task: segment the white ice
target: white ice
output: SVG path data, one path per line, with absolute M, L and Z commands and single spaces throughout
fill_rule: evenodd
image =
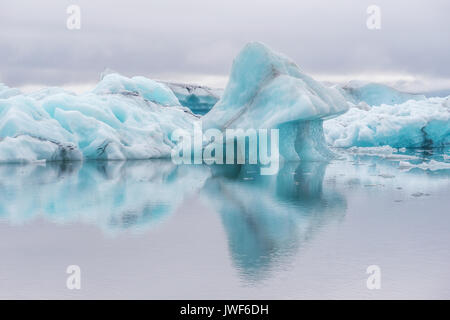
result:
M 103 78 L 92 92 L 76 95 L 57 88 L 48 88 L 28 95 L 0 86 L 0 162 L 18 162 L 48 160 L 104 159 L 113 160 L 158 158 L 169 157 L 174 144 L 170 139 L 171 134 L 177 127 L 192 131 L 192 125 L 197 119 L 187 108 L 181 107 L 173 92 L 164 85 L 142 77 L 127 78 L 116 74 L 109 74 Z
M 450 105 L 449 98 L 431 98 L 423 100 L 412 100 L 396 105 L 383 105 L 367 109 L 363 109 L 355 107 L 350 109 L 347 113 L 337 118 L 329 120 L 324 123 L 324 130 L 327 142 L 334 147 L 349 147 L 356 146 L 360 147 L 389 146 L 399 148 L 404 147 L 408 148 L 427 147 L 441 147 L 450 144 Z

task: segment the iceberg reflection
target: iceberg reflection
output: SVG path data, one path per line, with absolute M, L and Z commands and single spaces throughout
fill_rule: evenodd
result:
M 108 233 L 124 229 L 138 230 L 152 225 L 170 214 L 188 193 L 194 192 L 196 187 L 201 187 L 202 181 L 206 179 L 208 172 L 205 168 L 193 167 L 177 167 L 169 161 L 151 160 L 153 161 L 143 161 L 77 162 L 55 162 L 44 165 L 0 165 L 0 218 L 6 218 L 11 224 L 20 224 L 29 220 L 42 217 L 54 222 L 69 223 L 83 222 L 96 225 Z
M 243 166 L 237 169 L 234 175 L 221 173 L 208 179 L 204 189 L 220 213 L 222 221 L 228 237 L 231 254 L 234 263 L 245 279 L 249 281 L 257 281 L 263 279 L 273 266 L 282 265 L 325 224 L 330 220 L 340 219 L 345 215 L 346 201 L 342 195 L 333 191 L 323 191 L 322 184 L 327 164 L 322 162 L 286 163 L 276 176 L 259 176 L 259 169 L 251 166 Z
M 261 176 L 259 168 L 252 166 L 222 166 L 218 167 L 196 166 L 177 166 L 166 160 L 107 162 L 98 161 L 88 162 L 56 162 L 38 165 L 0 165 L 0 219 L 14 225 L 20 225 L 39 219 L 65 224 L 87 224 L 96 226 L 108 234 L 128 230 L 139 232 L 153 226 L 168 217 L 177 209 L 189 205 L 185 199 L 195 194 L 204 202 L 209 202 L 219 214 L 227 236 L 233 263 L 246 280 L 250 281 L 262 279 L 272 267 L 285 262 L 326 223 L 330 220 L 342 218 L 345 213 L 346 199 L 334 190 L 324 190 L 322 184 L 327 164 L 318 162 L 286 163 L 276 176 Z

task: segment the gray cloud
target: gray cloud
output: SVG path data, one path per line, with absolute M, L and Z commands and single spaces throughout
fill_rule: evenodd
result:
M 450 31 L 449 21 L 450 3 L 446 0 L 416 1 L 412 0 L 398 1 L 376 0 L 382 11 L 382 29 L 375 32 L 366 28 L 366 9 L 373 1 L 325 0 L 307 1 L 289 0 L 265 1 L 220 0 L 158 0 L 152 1 L 130 0 L 125 1 L 95 0 L 49 1 L 2 0 L 0 4 L 0 81 L 12 86 L 22 86 L 28 84 L 57 85 L 97 81 L 101 71 L 108 67 L 127 75 L 143 75 L 156 78 L 167 76 L 183 79 L 192 74 L 219 76 L 227 76 L 233 58 L 246 42 L 254 40 L 261 41 L 293 58 L 305 72 L 327 79 L 327 75 L 340 75 L 344 78 L 356 75 L 374 75 L 393 74 L 417 76 L 416 83 L 423 77 L 435 82 L 450 78 L 450 66 L 448 62 Z M 66 7 L 72 3 L 81 6 L 81 30 L 71 31 L 66 29 Z

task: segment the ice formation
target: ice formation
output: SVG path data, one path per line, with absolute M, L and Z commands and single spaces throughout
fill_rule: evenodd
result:
M 92 92 L 96 94 L 118 94 L 139 96 L 147 100 L 162 106 L 180 106 L 179 102 L 172 90 L 163 84 L 147 78 L 138 76 L 131 79 L 120 75 L 116 73 L 112 73 L 104 76 L 100 82 Z
M 369 83 L 358 81 L 351 81 L 344 86 L 338 88 L 347 100 L 355 104 L 363 102 L 371 106 L 378 106 L 384 104 L 392 105 L 395 104 L 400 104 L 410 100 L 424 100 L 426 96 L 414 94 L 401 92 L 385 85 L 374 83 Z
M 358 108 L 352 108 L 345 114 L 324 123 L 324 129 L 327 142 L 334 147 L 350 147 L 354 146 L 369 147 L 389 145 L 396 148 L 441 147 L 450 144 L 450 103 L 449 98 L 432 98 L 424 100 L 410 100 L 404 103 L 396 105 L 383 105 L 366 110 Z
M 402 169 L 412 170 L 412 169 L 416 168 L 424 170 L 434 171 L 441 170 L 446 170 L 450 169 L 450 163 L 437 161 L 432 159 L 428 162 L 424 162 L 417 164 L 415 164 L 408 162 L 401 161 L 399 165 Z
M 0 87 L 0 162 L 15 162 L 45 160 L 107 159 L 111 160 L 156 158 L 169 157 L 173 143 L 170 139 L 171 134 L 177 127 L 192 131 L 192 123 L 198 120 L 188 109 L 181 106 L 172 91 L 165 86 L 152 80 L 140 77 L 128 78 L 115 74 L 109 74 L 103 78 L 92 92 L 76 95 L 57 88 L 45 89 L 29 95 L 19 93 L 12 89 Z
M 178 128 L 192 133 L 200 122 L 204 130 L 215 128 L 223 132 L 229 129 L 242 129 L 244 135 L 246 129 L 279 129 L 279 152 L 286 160 L 325 160 L 334 156 L 327 147 L 361 147 L 426 148 L 448 146 L 450 142 L 450 98 L 427 98 L 423 96 L 404 93 L 380 84 L 352 82 L 343 87 L 335 86 L 331 87 L 325 86 L 304 74 L 292 60 L 260 43 L 254 42 L 246 45 L 234 61 L 228 84 L 224 92 L 200 86 L 165 83 L 141 77 L 128 78 L 115 73 L 106 73 L 92 91 L 78 95 L 59 88 L 47 88 L 26 95 L 19 90 L 0 84 L 0 162 L 12 162 L 54 160 L 107 159 L 114 160 L 160 158 L 169 157 L 176 143 L 171 134 Z M 204 113 L 213 105 L 212 109 L 201 118 L 193 113 Z
M 21 94 L 20 90 L 15 88 L 9 88 L 8 86 L 4 86 L 6 85 L 0 83 L 0 99 L 7 99 L 7 98 Z
M 196 114 L 203 115 L 207 113 L 218 101 L 223 93 L 223 89 L 217 89 L 211 88 L 204 86 L 185 84 L 176 83 L 164 82 L 164 84 L 171 89 L 181 104 L 182 105 L 189 108 L 193 112 Z
M 326 87 L 301 72 L 298 66 L 291 60 L 283 55 L 273 51 L 263 44 L 255 42 L 247 44 L 235 59 L 232 68 L 228 84 L 220 101 L 202 119 L 204 129 L 215 128 L 222 130 L 231 129 L 259 129 L 280 128 L 280 154 L 286 159 L 292 160 L 305 159 L 325 159 L 330 157 L 330 153 L 325 143 L 322 127 L 322 120 L 341 114 L 347 110 L 348 104 L 337 89 Z

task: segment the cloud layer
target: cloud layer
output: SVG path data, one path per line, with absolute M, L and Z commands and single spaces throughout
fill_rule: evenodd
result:
M 232 59 L 246 42 L 254 40 L 261 41 L 293 58 L 304 71 L 323 80 L 347 80 L 355 77 L 393 84 L 405 90 L 424 91 L 448 88 L 450 83 L 450 65 L 447 60 L 450 49 L 450 2 L 446 0 L 420 1 L 416 0 L 396 1 L 378 0 L 376 4 L 381 8 L 381 30 L 368 30 L 366 26 L 367 8 L 373 1 L 321 0 L 308 2 L 295 0 L 260 1 L 174 0 L 143 1 L 139 0 L 116 1 L 108 0 L 37 1 L 15 0 L 3 0 L 0 4 L 0 81 L 12 86 L 40 85 L 45 86 L 90 83 L 98 81 L 100 72 L 107 67 L 128 75 L 141 75 L 169 80 L 206 83 L 212 85 L 223 85 L 232 63 Z M 67 7 L 75 3 L 81 7 L 81 30 L 66 29 Z

